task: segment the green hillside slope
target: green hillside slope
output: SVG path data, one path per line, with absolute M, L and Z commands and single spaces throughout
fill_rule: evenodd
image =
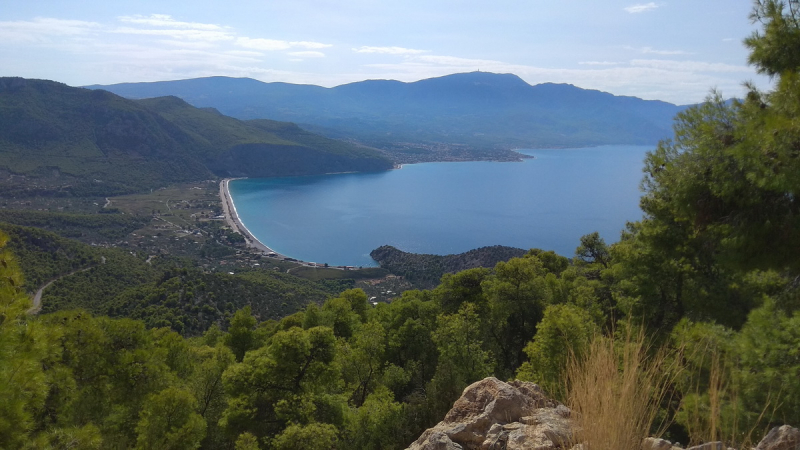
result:
M 140 101 L 128 100 L 105 91 L 74 88 L 57 82 L 16 78 L 0 78 L 0 171 L 0 191 L 17 195 L 56 191 L 63 195 L 105 195 L 137 191 L 176 182 L 208 179 L 217 176 L 279 176 L 316 174 L 345 171 L 384 170 L 392 167 L 392 162 L 376 151 L 312 135 L 289 124 L 250 123 L 224 116 L 214 110 L 194 108 L 176 97 L 159 98 Z M 270 130 L 284 130 L 281 135 Z
M 254 314 L 262 320 L 278 319 L 302 309 L 310 302 L 320 303 L 342 290 L 342 285 L 334 283 L 319 283 L 280 272 L 253 269 L 235 275 L 227 273 L 206 273 L 175 258 L 149 258 L 143 254 L 136 255 L 124 249 L 95 247 L 41 229 L 0 222 L 0 232 L 9 236 L 8 249 L 14 252 L 23 272 L 23 290 L 31 295 L 48 282 L 54 281 L 42 294 L 42 312 L 46 313 L 69 309 L 84 309 L 95 314 L 142 319 L 150 327 L 169 327 L 188 335 L 201 334 L 213 324 L 222 325 L 229 316 L 244 306 L 250 306 Z

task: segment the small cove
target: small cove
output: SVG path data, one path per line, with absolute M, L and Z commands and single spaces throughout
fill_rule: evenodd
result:
M 505 245 L 526 248 L 536 247 L 572 257 L 580 236 L 597 230 L 608 243 L 617 241 L 626 222 L 640 219 L 639 199 L 644 155 L 654 146 L 604 146 L 595 148 L 523 150 L 519 152 L 535 157 L 520 163 L 474 162 L 413 164 L 388 172 L 338 174 L 317 176 L 235 180 L 229 185 L 240 219 L 258 239 L 278 252 L 298 259 L 334 265 L 374 266 L 370 251 L 382 245 L 392 245 L 402 250 L 417 253 L 451 254 L 489 245 Z

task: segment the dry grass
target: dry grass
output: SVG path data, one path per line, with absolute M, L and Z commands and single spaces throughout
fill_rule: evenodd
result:
M 753 439 L 765 434 L 768 429 L 764 424 L 769 424 L 777 407 L 771 402 L 771 395 L 767 395 L 767 401 L 757 418 L 748 426 L 746 417 L 740 406 L 738 389 L 731 379 L 731 374 L 726 370 L 725 363 L 719 352 L 701 348 L 702 355 L 710 355 L 708 375 L 708 387 L 704 392 L 699 379 L 695 385 L 692 401 L 682 403 L 683 423 L 689 435 L 690 441 L 687 445 L 698 445 L 705 442 L 721 441 L 729 447 L 746 449 L 754 447 L 758 441 Z M 701 359 L 700 366 L 704 365 Z
M 703 391 L 698 380 L 694 388 L 694 392 L 690 402 L 685 399 L 682 404 L 682 412 L 685 417 L 683 421 L 690 438 L 689 444 L 696 444 L 704 442 L 712 442 L 722 439 L 730 442 L 730 438 L 723 429 L 722 404 L 726 396 L 730 393 L 731 388 L 719 351 L 710 351 L 706 347 L 701 354 L 705 355 L 711 353 L 711 359 L 709 363 L 707 397 L 702 397 Z M 736 428 L 736 414 L 732 426 Z
M 584 356 L 572 357 L 567 368 L 567 401 L 574 414 L 580 428 L 576 436 L 586 450 L 639 450 L 643 439 L 649 435 L 658 415 L 659 406 L 667 394 L 667 388 L 678 373 L 665 351 L 652 352 L 643 333 L 628 332 L 624 339 L 619 339 L 596 336 Z

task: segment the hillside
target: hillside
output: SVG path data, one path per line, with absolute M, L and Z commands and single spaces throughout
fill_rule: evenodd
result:
M 41 229 L 0 222 L 0 232 L 10 236 L 8 248 L 13 251 L 22 268 L 24 279 L 23 290 L 31 294 L 49 281 L 56 280 L 42 294 L 42 312 L 47 313 L 69 309 L 84 309 L 92 313 L 118 317 L 130 317 L 142 320 L 150 327 L 169 327 L 187 335 L 202 334 L 213 324 L 222 325 L 229 316 L 247 304 L 260 320 L 278 319 L 301 309 L 309 302 L 320 303 L 343 289 L 344 284 L 315 282 L 278 272 L 253 270 L 237 273 L 205 273 L 176 258 L 167 257 L 149 258 L 145 255 L 136 255 L 124 249 L 95 247 Z
M 388 270 L 396 275 L 402 276 L 419 287 L 431 288 L 437 285 L 442 276 L 446 273 L 454 273 L 469 269 L 480 267 L 490 268 L 495 266 L 498 262 L 520 257 L 526 254 L 526 250 L 517 248 L 497 245 L 474 249 L 464 253 L 448 255 L 419 254 L 404 252 L 392 246 L 386 245 L 373 250 L 370 255 L 383 268 Z
M 209 109 L 198 109 L 175 97 L 136 101 L 128 100 L 106 91 L 75 88 L 51 81 L 16 78 L 0 78 L 0 149 L 0 170 L 4 176 L 0 188 L 8 195 L 40 194 L 54 191 L 67 196 L 116 194 L 160 186 L 169 183 L 207 179 L 216 176 L 287 176 L 346 171 L 383 170 L 390 168 L 393 163 L 376 151 L 301 132 L 292 124 L 242 122 Z
M 225 114 L 242 119 L 265 118 L 299 123 L 314 131 L 334 137 L 352 137 L 374 146 L 399 151 L 439 143 L 469 146 L 476 149 L 499 148 L 557 147 L 612 144 L 651 144 L 671 135 L 672 117 L 685 108 L 668 103 L 614 95 L 564 84 L 549 83 L 531 86 L 515 75 L 474 72 L 456 74 L 409 83 L 386 80 L 369 80 L 330 88 L 282 83 L 263 83 L 255 80 L 220 77 L 149 83 L 132 83 L 89 87 L 106 89 L 128 98 L 140 98 L 175 95 L 198 107 L 213 107 Z

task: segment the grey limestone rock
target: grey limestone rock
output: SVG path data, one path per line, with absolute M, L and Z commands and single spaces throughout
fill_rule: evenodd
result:
M 412 450 L 450 450 L 455 448 L 469 450 L 520 450 L 525 449 L 552 450 L 571 447 L 573 425 L 570 418 L 571 413 L 568 408 L 547 397 L 537 384 L 518 381 L 506 383 L 494 378 L 486 378 L 467 387 L 442 422 L 427 430 L 408 448 Z
M 756 448 L 756 450 L 800 450 L 800 430 L 797 429 L 788 425 L 784 425 L 782 426 L 773 428 L 759 443 Z

